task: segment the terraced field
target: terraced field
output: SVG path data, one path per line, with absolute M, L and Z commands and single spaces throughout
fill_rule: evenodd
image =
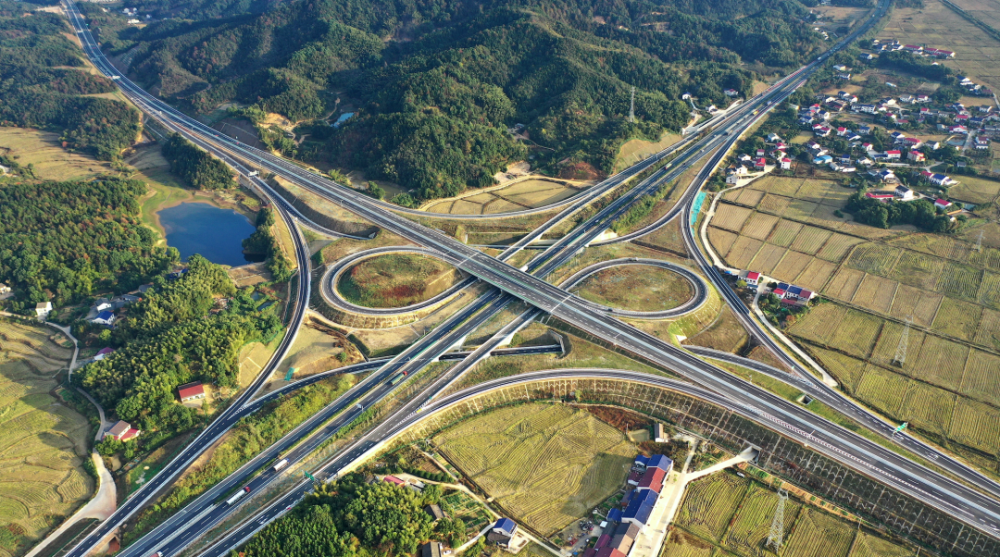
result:
M 13 555 L 43 537 L 45 533 L 70 514 L 94 492 L 95 482 L 82 468 L 83 459 L 89 452 L 88 443 L 93 436 L 87 419 L 70 408 L 58 396 L 60 389 L 55 375 L 67 366 L 73 351 L 60 344 L 69 342 L 54 330 L 18 322 L 0 321 L 0 527 L 15 534 L 16 544 L 0 544 L 0 556 Z
M 697 536 L 717 542 L 721 540 L 740 502 L 746 494 L 750 484 L 749 480 L 730 474 L 718 474 L 703 478 L 690 484 L 687 488 L 684 503 L 677 516 L 676 523 Z
M 433 441 L 446 457 L 517 519 L 548 536 L 587 514 L 589 510 L 621 488 L 636 450 L 620 431 L 601 421 L 588 412 L 559 405 L 529 404 L 513 407 L 496 409 L 462 422 L 435 436 Z

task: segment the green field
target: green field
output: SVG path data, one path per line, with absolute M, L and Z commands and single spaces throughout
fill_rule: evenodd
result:
M 443 454 L 517 520 L 546 535 L 554 534 L 570 523 L 587 515 L 588 511 L 622 487 L 636 449 L 620 431 L 600 421 L 588 412 L 559 405 L 528 404 L 493 410 L 457 424 L 434 437 L 433 442 Z
M 0 426 L 0 527 L 16 534 L 12 537 L 0 537 L 0 556 L 20 554 L 91 496 L 95 488 L 95 480 L 81 467 L 85 457 L 89 459 L 89 445 L 93 433 L 87 419 L 53 394 L 58 388 L 56 373 L 67 366 L 73 351 L 61 345 L 68 340 L 52 329 L 0 320 Z

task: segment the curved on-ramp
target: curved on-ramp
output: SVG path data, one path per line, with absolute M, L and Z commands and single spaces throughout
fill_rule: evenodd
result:
M 345 271 L 353 265 L 364 260 L 383 255 L 397 253 L 417 254 L 435 258 L 453 265 L 453 261 L 430 249 L 408 246 L 393 246 L 360 251 L 340 260 L 326 271 L 321 281 L 323 298 L 331 306 L 350 313 L 372 316 L 390 317 L 414 312 L 434 306 L 451 298 L 478 281 L 475 277 L 469 276 L 442 292 L 424 301 L 405 306 L 393 308 L 371 308 L 355 304 L 348 301 L 337 291 L 337 284 Z
M 561 288 L 568 291 L 579 284 L 587 278 L 600 271 L 610 268 L 633 265 L 659 267 L 669 270 L 679 275 L 689 283 L 694 291 L 694 295 L 686 302 L 675 308 L 659 311 L 646 312 L 627 310 L 605 306 L 594 302 L 585 301 L 594 308 L 619 316 L 639 319 L 656 320 L 678 317 L 694 311 L 703 305 L 707 298 L 707 286 L 704 279 L 685 267 L 667 261 L 652 259 L 631 257 L 633 258 L 622 258 L 601 262 L 591 265 L 579 271 L 560 283 Z

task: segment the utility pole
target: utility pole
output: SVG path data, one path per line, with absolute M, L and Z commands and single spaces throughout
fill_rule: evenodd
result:
M 904 365 L 908 348 L 908 338 L 913 317 L 911 314 L 906 321 L 900 339 L 898 343 L 893 361 L 894 364 L 900 367 Z
M 772 547 L 777 555 L 783 543 L 784 521 L 784 512 L 788 494 L 783 488 L 779 488 L 777 493 L 778 497 L 778 502 L 772 522 L 769 534 L 766 543 L 766 547 Z
M 629 123 L 635 123 L 634 106 L 635 91 L 635 87 L 633 85 L 631 88 L 631 101 L 630 106 Z
M 976 245 L 975 247 L 975 251 L 980 252 L 982 251 L 983 230 L 981 229 L 979 232 Z

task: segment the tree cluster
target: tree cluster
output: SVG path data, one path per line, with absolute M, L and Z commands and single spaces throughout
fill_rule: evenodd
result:
M 109 178 L 87 182 L 12 183 L 0 188 L 0 282 L 5 282 L 15 290 L 16 298 L 8 304 L 13 311 L 31 311 L 35 303 L 51 299 L 56 306 L 83 300 L 99 290 L 110 289 L 120 292 L 129 291 L 165 270 L 180 258 L 175 248 L 156 247 L 155 234 L 140 222 L 137 197 L 146 192 L 146 186 L 140 181 Z
M 172 134 L 168 141 L 162 146 L 162 153 L 170 164 L 170 170 L 192 187 L 204 190 L 228 189 L 235 186 L 233 171 L 223 162 L 188 141 L 178 134 Z
M 258 212 L 256 222 L 256 231 L 248 238 L 242 241 L 244 252 L 264 256 L 266 268 L 272 275 L 272 279 L 276 282 L 284 282 L 290 279 L 292 274 L 290 263 L 284 255 L 270 228 L 276 223 L 273 210 L 268 207 L 264 207 Z
M 937 213 L 932 203 L 926 199 L 922 199 L 906 202 L 883 203 L 865 196 L 866 191 L 862 187 L 850 197 L 844 211 L 851 213 L 856 221 L 879 228 L 887 228 L 901 224 L 909 224 L 929 232 L 945 233 L 950 229 L 950 219 L 945 215 Z

